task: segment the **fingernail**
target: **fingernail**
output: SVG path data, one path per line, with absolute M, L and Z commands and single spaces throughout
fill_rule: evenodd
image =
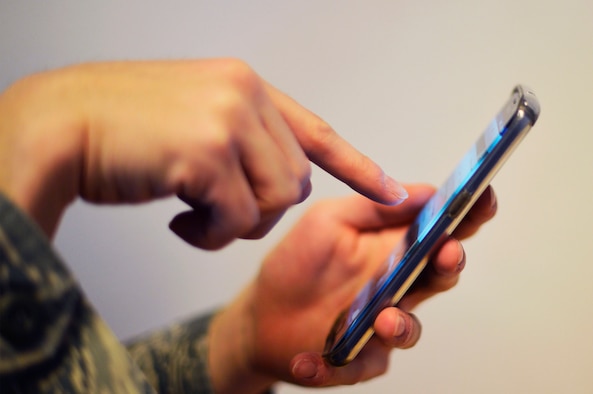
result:
M 301 192 L 301 195 L 298 201 L 298 203 L 305 201 L 308 198 L 312 191 L 312 182 L 309 180 L 305 186 L 303 188 Z
M 395 198 L 395 201 L 393 201 L 393 205 L 397 205 L 409 197 L 407 190 L 403 186 L 403 185 L 398 182 L 394 179 L 386 175 L 385 184 L 388 190 L 392 193 Z
M 466 258 L 465 251 L 463 247 L 459 241 L 458 243 L 458 248 L 459 246 L 461 256 L 457 264 L 456 269 L 456 273 L 460 273 L 464 269 L 466 262 Z
M 394 332 L 393 334 L 396 338 L 401 336 L 405 333 L 406 327 L 406 322 L 402 315 L 398 315 L 397 319 L 397 323 L 395 327 Z
M 491 187 L 489 188 L 490 192 L 490 208 L 491 212 L 496 212 L 497 208 L 497 199 L 493 189 Z
M 296 362 L 292 370 L 293 376 L 304 379 L 310 379 L 314 378 L 317 374 L 318 368 L 316 364 L 310 360 L 304 359 L 305 360 L 300 360 Z

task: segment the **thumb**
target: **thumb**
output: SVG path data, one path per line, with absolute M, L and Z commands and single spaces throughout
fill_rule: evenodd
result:
M 350 385 L 365 381 L 385 373 L 389 363 L 389 348 L 385 346 L 379 341 L 371 340 L 354 360 L 347 365 L 338 367 L 330 365 L 319 353 L 311 352 L 300 353 L 291 360 L 290 369 L 295 383 L 303 386 L 314 387 L 322 387 L 342 385 Z

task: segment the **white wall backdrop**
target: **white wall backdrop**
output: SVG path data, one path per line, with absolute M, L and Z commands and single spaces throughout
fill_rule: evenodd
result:
M 245 59 L 263 76 L 329 121 L 339 132 L 399 180 L 440 183 L 518 82 L 531 86 L 541 99 L 542 115 L 535 128 L 494 182 L 500 202 L 498 216 L 475 238 L 465 243 L 469 261 L 459 286 L 422 306 L 417 312 L 424 325 L 423 337 L 415 349 L 393 352 L 391 369 L 384 377 L 356 386 L 323 391 L 327 393 L 593 393 L 593 228 L 593 4 L 590 0 L 542 1 L 491 0 L 409 1 L 263 1 L 87 1 L 0 2 L 0 88 L 26 73 L 76 62 L 115 59 L 233 56 Z M 180 204 L 169 200 L 138 207 L 93 207 L 78 202 L 68 211 L 55 243 L 78 276 L 95 305 L 121 339 L 229 301 L 254 274 L 263 255 L 283 235 L 309 203 L 294 208 L 265 240 L 237 242 L 221 252 L 209 253 L 189 248 L 166 228 Z M 316 170 L 311 201 L 351 192 L 335 180 Z M 282 385 L 280 393 L 300 393 L 308 390 Z

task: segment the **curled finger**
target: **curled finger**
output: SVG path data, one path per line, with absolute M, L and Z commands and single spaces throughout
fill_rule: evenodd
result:
M 235 239 L 241 237 L 252 230 L 260 223 L 261 215 L 257 202 L 248 183 L 236 162 L 231 162 L 224 171 L 218 171 L 226 176 L 213 176 L 213 180 L 207 184 L 205 193 L 196 187 L 188 187 L 178 193 L 178 197 L 192 208 L 175 216 L 169 224 L 170 229 L 178 236 L 191 245 L 208 250 L 220 249 Z
M 497 209 L 497 199 L 492 186 L 488 186 L 471 208 L 454 232 L 453 235 L 459 239 L 464 239 L 469 237 L 476 233 L 482 225 L 495 216 Z
M 390 307 L 383 310 L 378 316 L 374 323 L 375 335 L 384 345 L 393 348 L 407 349 L 413 347 L 418 341 L 421 335 L 422 328 L 420 322 L 415 315 L 405 312 L 400 309 L 394 307 Z
M 458 283 L 461 273 L 465 267 L 466 263 L 466 255 L 462 244 L 456 238 L 450 238 L 441 247 L 431 259 L 427 266 L 407 293 L 398 304 L 398 307 L 406 311 L 410 311 L 423 301 L 439 293 L 449 290 Z

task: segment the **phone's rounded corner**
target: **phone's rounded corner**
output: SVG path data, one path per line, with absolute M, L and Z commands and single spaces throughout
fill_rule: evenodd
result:
M 536 122 L 539 117 L 541 110 L 540 102 L 535 94 L 533 89 L 525 85 L 517 85 L 514 91 L 519 93 L 521 102 L 519 103 L 520 107 L 530 120 L 532 125 Z

